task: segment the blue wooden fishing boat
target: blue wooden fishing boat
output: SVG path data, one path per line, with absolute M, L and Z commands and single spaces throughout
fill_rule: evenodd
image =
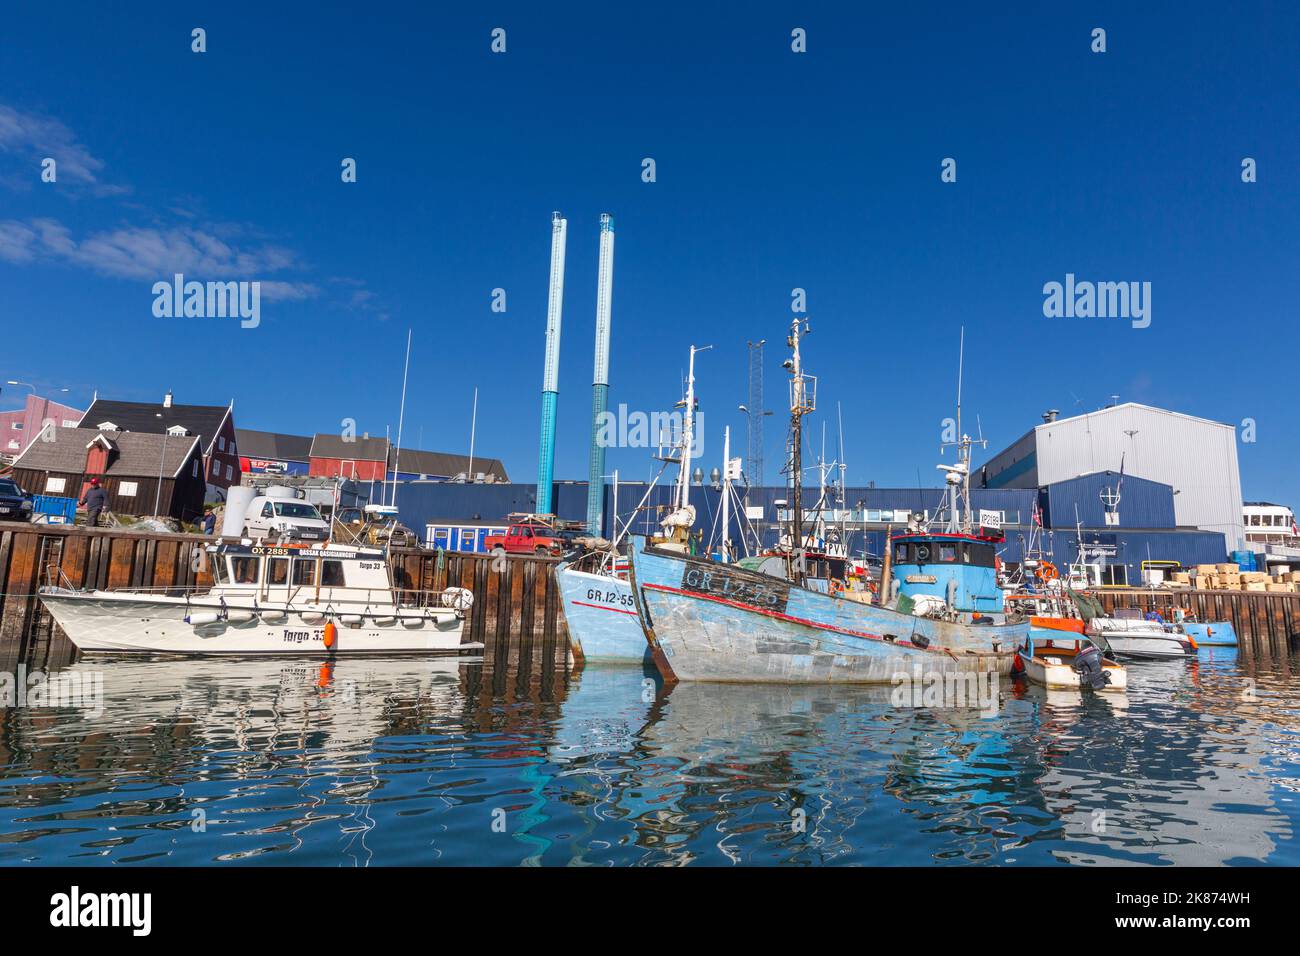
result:
M 1017 649 L 1029 633 L 1029 621 L 1008 621 L 1002 616 L 991 536 L 971 532 L 968 517 L 947 532 L 932 534 L 918 527 L 900 538 L 903 574 L 891 606 L 873 604 L 834 582 L 825 591 L 809 586 L 800 481 L 801 417 L 812 410 L 811 390 L 802 368 L 798 342 L 809 330 L 796 319 L 788 340 L 794 354 L 791 361 L 792 505 L 784 577 L 691 555 L 671 524 L 660 538 L 635 537 L 630 548 L 629 580 L 654 661 L 666 680 L 687 680 L 846 683 L 894 682 L 915 673 L 1009 673 Z M 957 522 L 957 490 L 951 478 L 953 507 L 949 521 Z M 998 598 L 994 612 L 989 588 Z
M 856 683 L 892 682 L 919 669 L 926 673 L 1009 671 L 1017 649 L 1029 632 L 1029 622 L 976 624 L 917 615 L 850 599 L 837 591 L 825 593 L 732 565 L 724 565 L 654 545 L 640 535 L 632 541 L 630 578 L 654 661 L 665 679 L 690 680 Z

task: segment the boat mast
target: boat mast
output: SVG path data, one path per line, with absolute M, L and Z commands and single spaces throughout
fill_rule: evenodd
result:
M 784 363 L 791 373 L 790 396 L 791 430 L 792 534 L 791 566 L 795 583 L 802 586 L 805 581 L 802 491 L 802 417 L 812 411 L 814 406 L 814 396 L 810 394 L 808 382 L 803 370 L 800 349 L 801 336 L 811 333 L 807 318 L 796 316 L 792 321 L 791 330 L 787 343 L 792 350 L 792 358 Z
M 941 447 L 956 446 L 959 459 L 955 466 L 939 465 L 940 469 L 946 472 L 950 493 L 949 516 L 947 529 L 949 533 L 971 534 L 974 527 L 970 494 L 971 451 L 974 444 L 985 444 L 983 439 L 972 439 L 962 431 L 961 418 L 961 406 L 964 357 L 964 325 L 960 334 L 956 413 L 956 441 L 944 443 Z
M 729 548 L 730 496 L 732 492 L 730 477 L 730 445 L 729 426 L 725 426 L 724 430 L 722 500 L 721 505 L 721 564 L 729 563 Z
M 685 409 L 683 418 L 682 443 L 677 491 L 675 497 L 674 507 L 679 510 L 689 506 L 690 467 L 694 430 L 695 391 L 694 364 L 696 353 L 711 349 L 712 345 L 698 348 L 692 345 L 690 349 L 686 396 L 684 402 Z
M 411 349 L 412 329 L 408 329 L 408 336 L 405 359 L 397 435 L 396 450 L 393 467 L 393 481 L 388 503 L 391 507 L 395 501 L 397 482 L 397 474 L 400 464 L 400 456 L 409 366 L 409 361 Z M 383 489 L 381 485 L 381 499 Z

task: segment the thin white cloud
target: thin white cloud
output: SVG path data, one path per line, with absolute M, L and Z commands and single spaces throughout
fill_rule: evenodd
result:
M 68 227 L 54 219 L 40 218 L 22 222 L 14 220 L 0 221 L 0 259 L 23 265 L 35 260 L 60 261 L 107 276 L 152 282 L 170 279 L 176 272 L 201 281 L 239 279 L 262 281 L 262 295 L 269 299 L 302 300 L 319 296 L 319 288 L 312 283 L 263 278 L 297 268 L 297 258 L 291 251 L 272 245 L 238 247 L 201 228 L 187 225 L 167 228 L 125 227 L 94 233 L 78 240 Z
M 47 157 L 56 160 L 57 181 L 90 187 L 98 195 L 117 195 L 130 191 L 125 187 L 106 184 L 99 178 L 106 164 L 90 152 L 67 126 L 57 119 L 19 111 L 0 103 L 0 152 L 13 155 L 28 167 L 30 179 L 22 175 L 8 177 L 9 182 L 26 184 L 39 182 L 42 161 Z
M 55 263 L 81 268 L 103 276 L 150 282 L 169 281 L 176 272 L 196 280 L 245 280 L 261 282 L 261 295 L 266 300 L 299 301 L 320 298 L 323 289 L 315 283 L 284 275 L 307 269 L 294 251 L 276 244 L 252 224 L 225 222 L 201 213 L 202 200 L 189 196 L 173 202 L 168 214 L 154 215 L 141 204 L 120 199 L 119 208 L 128 215 L 151 220 L 149 226 L 127 225 L 78 234 L 55 217 L 0 220 L 0 262 L 23 265 Z M 68 126 L 56 119 L 0 104 L 0 153 L 18 157 L 17 169 L 0 167 L 0 180 L 23 189 L 39 181 L 40 161 L 48 155 L 58 160 L 59 185 L 69 184 L 98 196 L 117 196 L 130 191 L 129 187 L 113 186 L 100 181 L 106 163 L 90 153 Z M 384 320 L 389 316 L 363 281 L 329 279 L 331 283 L 343 281 L 350 287 L 348 299 L 334 304 Z

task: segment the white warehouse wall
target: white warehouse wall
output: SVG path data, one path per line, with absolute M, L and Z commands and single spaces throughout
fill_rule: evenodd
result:
M 1039 484 L 1045 485 L 1095 472 L 1120 469 L 1122 458 L 1125 473 L 1171 485 L 1175 490 L 1174 504 L 1177 524 L 1225 534 L 1229 551 L 1244 546 L 1242 503 L 1235 430 L 1233 426 L 1134 403 L 1127 403 L 1035 427 Z

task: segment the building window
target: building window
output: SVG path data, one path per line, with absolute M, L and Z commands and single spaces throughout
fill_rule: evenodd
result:
M 225 468 L 226 478 L 228 481 L 233 480 L 233 471 L 231 465 L 227 464 Z
M 192 477 L 196 478 L 199 477 L 200 472 L 199 459 L 194 459 L 192 463 Z
M 218 436 L 218 451 L 225 451 L 225 440 L 223 436 Z
M 66 479 L 64 478 L 47 477 L 47 481 L 45 491 L 51 494 L 61 494 L 65 491 Z
M 8 443 L 8 448 L 12 449 L 16 449 L 20 447 L 18 441 L 12 438 Z
M 11 429 L 17 431 L 21 431 L 24 427 L 24 422 L 15 421 L 11 423 Z
M 62 427 L 68 428 L 77 427 L 79 423 L 77 420 L 64 419 L 62 422 Z
M 119 483 L 118 490 L 118 494 L 125 497 L 134 497 L 137 493 L 137 482 L 126 482 L 124 481 Z

